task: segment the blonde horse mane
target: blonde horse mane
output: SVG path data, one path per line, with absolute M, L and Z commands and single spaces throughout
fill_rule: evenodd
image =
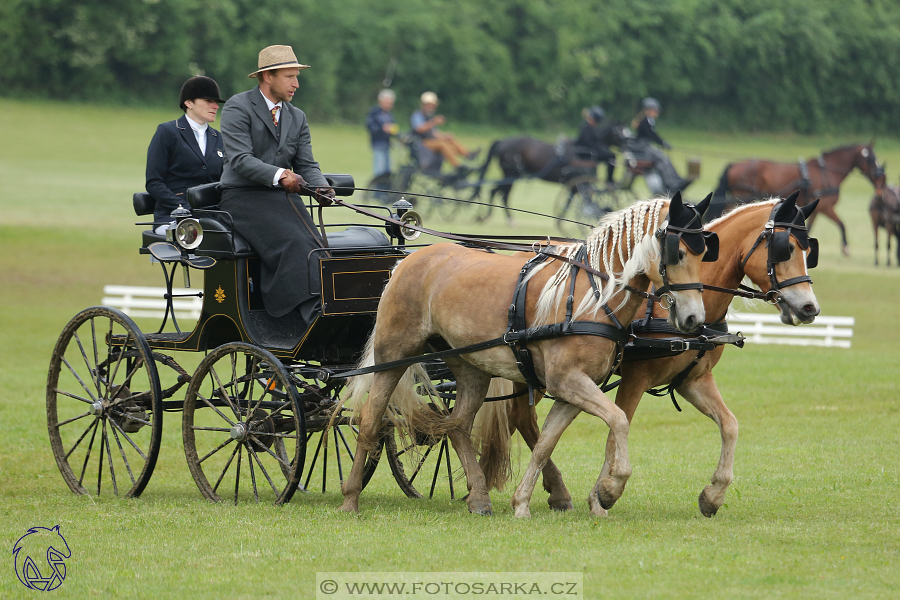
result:
M 658 258 L 658 246 L 653 243 L 653 234 L 659 226 L 660 212 L 670 202 L 665 197 L 636 203 L 627 208 L 607 215 L 599 222 L 585 242 L 560 247 L 558 253 L 567 257 L 575 257 L 583 248 L 587 248 L 587 263 L 593 268 L 608 274 L 609 280 L 605 282 L 599 278 L 595 278 L 600 294 L 586 293 L 573 313 L 573 319 L 588 313 L 590 317 L 596 316 L 598 310 L 620 292 L 631 278 L 646 271 L 652 260 Z M 572 270 L 568 264 L 559 262 L 557 271 L 549 278 L 539 295 L 533 327 L 553 322 L 561 304 L 568 293 L 567 283 Z M 522 285 L 548 265 L 548 261 L 533 269 Z M 615 272 L 617 261 L 623 267 L 621 272 Z M 627 292 L 616 310 L 628 300 Z

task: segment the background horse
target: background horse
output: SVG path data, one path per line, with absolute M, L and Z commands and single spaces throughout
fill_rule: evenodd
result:
M 590 280 L 587 273 L 561 261 L 546 260 L 530 270 L 528 284 L 542 292 L 524 296 L 524 327 L 519 331 L 560 322 L 571 313 L 575 323 L 585 320 L 608 324 L 613 322 L 604 308 L 617 297 L 619 319 L 629 323 L 641 302 L 641 295 L 624 293 L 626 284 L 645 291 L 651 283 L 662 285 L 667 273 L 678 309 L 669 314 L 670 323 L 681 331 L 692 331 L 704 320 L 701 292 L 692 286 L 679 290 L 677 283 L 697 282 L 706 238 L 685 229 L 701 221 L 694 208 L 683 206 L 679 194 L 671 201 L 664 199 L 640 202 L 603 218 L 586 242 L 561 248 L 571 258 L 579 256 L 594 269 L 607 273 L 608 281 Z M 482 251 L 453 244 L 436 244 L 414 252 L 398 264 L 381 297 L 375 325 L 363 366 L 419 356 L 426 351 L 463 347 L 508 335 L 511 325 L 510 304 L 527 258 Z M 618 343 L 603 335 L 569 335 L 528 341 L 535 375 L 553 396 L 606 421 L 614 436 L 608 476 L 603 482 L 604 504 L 610 507 L 621 494 L 631 471 L 627 448 L 628 418 L 599 390 L 597 383 L 605 380 L 615 361 Z M 521 357 L 506 344 L 444 360 L 456 378 L 457 394 L 448 435 L 463 467 L 469 491 L 467 503 L 470 512 L 492 514 L 488 491 L 469 436 L 476 413 L 481 406 L 493 376 L 525 383 L 517 364 Z M 398 406 L 404 399 L 394 393 L 408 368 L 399 367 L 352 379 L 347 393 L 352 403 L 367 397 L 359 412 L 359 431 L 352 471 L 343 486 L 343 511 L 357 512 L 366 457 L 373 448 L 388 404 Z M 430 407 L 431 401 L 423 398 L 406 414 L 433 415 L 435 422 L 449 421 Z M 665 240 L 666 269 L 660 269 L 660 238 Z M 408 378 L 401 387 L 409 390 L 416 382 Z M 656 235 L 665 220 L 662 238 Z
M 487 211 L 479 220 L 484 220 L 490 216 L 495 194 L 499 194 L 508 220 L 513 219 L 509 210 L 509 196 L 513 185 L 517 179 L 528 177 L 538 178 L 553 183 L 565 183 L 575 177 L 594 174 L 598 164 L 594 161 L 582 159 L 576 156 L 576 150 L 571 140 L 565 140 L 556 144 L 552 144 L 528 137 L 514 137 L 493 142 L 484 163 L 479 170 L 479 181 L 483 181 L 492 160 L 496 159 L 503 173 L 503 179 L 494 185 L 489 195 Z M 605 128 L 601 140 L 609 147 L 622 145 L 624 139 L 623 126 L 617 124 Z
M 891 236 L 897 238 L 897 265 L 900 266 L 900 187 L 894 187 L 886 186 L 882 195 L 874 195 L 869 206 L 869 211 L 872 223 L 875 242 L 874 243 L 875 257 L 874 264 L 878 266 L 879 229 L 884 228 L 887 234 L 887 244 L 886 261 L 887 265 L 891 266 Z
M 834 210 L 839 198 L 839 189 L 842 182 L 854 168 L 858 169 L 873 183 L 877 197 L 882 195 L 885 183 L 884 169 L 879 165 L 871 141 L 866 145 L 859 144 L 841 147 L 825 152 L 821 156 L 804 162 L 784 163 L 760 160 L 752 160 L 733 163 L 725 167 L 714 195 L 713 208 L 707 214 L 708 220 L 720 216 L 727 203 L 729 194 L 736 201 L 742 203 L 769 197 L 785 196 L 797 190 L 801 192 L 797 205 L 804 206 L 817 198 L 821 199 L 817 210 L 833 221 L 840 229 L 843 254 L 849 255 L 845 226 Z M 810 228 L 815 218 L 814 213 L 809 222 Z
M 652 388 L 671 385 L 694 406 L 718 425 L 722 441 L 719 461 L 710 484 L 700 494 L 699 503 L 701 511 L 707 517 L 714 515 L 724 501 L 726 489 L 732 481 L 734 453 L 738 430 L 737 421 L 722 399 L 711 372 L 722 356 L 725 347 L 721 345 L 714 350 L 702 353 L 692 350 L 677 355 L 636 361 L 630 360 L 627 352 L 619 371 L 621 381 L 616 394 L 616 405 L 624 411 L 630 422 L 644 393 Z M 746 259 L 759 235 L 763 231 L 777 200 L 742 206 L 724 217 L 712 222 L 706 227 L 719 235 L 719 260 L 714 263 L 704 263 L 701 268 L 701 282 L 734 290 L 746 275 L 765 292 L 773 287 L 763 243 Z M 479 414 L 476 426 L 481 438 L 481 465 L 490 486 L 500 489 L 510 474 L 509 438 L 517 429 L 530 448 L 534 448 L 540 436 L 535 409 L 529 405 L 525 395 L 507 401 L 488 403 Z M 820 310 L 809 281 L 783 287 L 777 304 L 784 324 L 810 323 Z M 779 285 L 807 274 L 807 252 L 802 250 L 805 231 L 792 229 L 790 259 L 774 265 L 774 276 Z M 572 507 L 571 497 L 556 466 L 548 460 L 542 471 L 544 488 L 551 494 L 547 501 L 554 510 L 566 510 Z M 733 296 L 708 290 L 703 296 L 707 319 L 711 324 L 723 320 Z M 775 220 L 791 222 L 801 226 L 815 208 L 814 203 L 800 209 L 795 208 L 796 195 L 783 202 Z M 531 490 L 520 487 L 513 498 L 517 516 L 527 516 Z M 607 512 L 598 504 L 595 487 L 589 498 L 591 513 L 601 515 Z M 651 314 L 655 317 L 665 316 L 665 310 L 657 306 Z M 504 395 L 512 390 L 497 388 L 495 394 Z M 642 318 L 647 310 L 644 306 L 637 314 Z M 601 481 L 608 467 L 604 464 Z

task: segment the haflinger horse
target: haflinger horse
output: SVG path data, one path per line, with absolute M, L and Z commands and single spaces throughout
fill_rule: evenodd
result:
M 780 309 L 782 323 L 795 325 L 812 322 L 820 311 L 807 270 L 817 264 L 818 246 L 816 239 L 808 237 L 806 223 L 816 206 L 816 201 L 798 209 L 796 193 L 784 201 L 776 199 L 742 206 L 706 226 L 719 237 L 719 260 L 714 263 L 704 263 L 701 268 L 704 308 L 709 324 L 700 332 L 713 339 L 728 329 L 721 326 L 734 295 L 711 290 L 710 285 L 734 291 L 746 275 Z M 624 360 L 618 370 L 620 377 L 615 403 L 631 422 L 643 393 L 663 385 L 671 395 L 673 389 L 719 426 L 722 442 L 720 457 L 710 483 L 700 493 L 699 506 L 702 514 L 709 517 L 715 514 L 724 501 L 726 489 L 732 481 L 734 454 L 738 432 L 737 420 L 725 404 L 711 372 L 723 355 L 724 343 L 710 349 L 694 337 L 693 346 L 678 353 L 661 353 L 649 348 L 626 348 Z M 509 473 L 509 438 L 517 429 L 533 452 L 531 463 L 512 499 L 516 517 L 530 516 L 529 504 L 538 473 L 542 470 L 544 487 L 550 494 L 548 502 L 555 511 L 572 509 L 572 500 L 559 471 L 549 458 L 548 445 L 552 447 L 564 429 L 579 413 L 578 407 L 554 404 L 542 431 L 538 429 L 536 413 L 522 390 L 518 389 L 521 395 L 508 401 L 488 403 L 478 415 L 477 429 L 481 440 L 482 468 L 490 487 L 501 487 Z M 649 337 L 671 336 L 661 322 L 666 310 L 652 305 L 650 310 L 643 306 L 633 327 L 657 333 L 639 333 Z M 606 478 L 612 465 L 607 461 L 588 499 L 591 514 L 605 515 L 607 506 L 602 503 L 600 483 Z M 607 457 L 616 442 L 611 435 L 607 442 Z M 503 394 L 508 390 L 496 385 L 496 393 Z
M 722 214 L 722 209 L 727 205 L 729 192 L 735 201 L 742 203 L 769 197 L 782 197 L 796 190 L 801 192 L 797 204 L 803 207 L 816 198 L 820 199 L 818 211 L 831 219 L 840 229 L 843 254 L 849 255 L 845 226 L 836 213 L 835 206 L 839 199 L 840 186 L 853 169 L 858 169 L 873 183 L 877 197 L 882 195 L 885 183 L 885 173 L 883 167 L 879 165 L 871 141 L 867 145 L 858 144 L 841 147 L 822 153 L 819 157 L 794 163 L 782 163 L 755 159 L 733 163 L 725 167 L 714 195 L 713 206 L 707 214 L 707 220 Z M 815 218 L 815 212 L 807 223 L 810 228 Z
M 897 266 L 900 266 L 900 187 L 886 186 L 882 195 L 875 195 L 870 202 L 869 211 L 872 223 L 874 236 L 875 266 L 878 266 L 879 236 L 879 229 L 885 229 L 887 240 L 886 265 L 891 266 L 891 236 L 897 238 Z
M 436 351 L 495 342 L 491 348 L 444 359 L 456 378 L 457 393 L 451 419 L 429 408 L 430 401 L 410 392 L 417 382 L 405 365 L 379 371 L 368 377 L 353 377 L 348 387 L 349 401 L 361 403 L 357 449 L 350 474 L 343 485 L 343 511 L 357 512 L 365 459 L 374 448 L 386 408 L 403 411 L 403 404 L 412 397 L 415 406 L 404 414 L 435 415 L 435 422 L 451 422 L 446 430 L 465 472 L 468 489 L 467 506 L 472 513 L 492 514 L 490 497 L 469 436 L 476 413 L 482 405 L 492 377 L 527 382 L 517 363 L 526 361 L 533 366 L 529 380 L 538 379 L 553 396 L 605 421 L 613 434 L 609 472 L 601 487 L 605 504 L 612 505 L 620 495 L 631 472 L 627 448 L 628 418 L 597 388 L 613 367 L 625 331 L 614 326 L 618 320 L 629 324 L 652 282 L 672 306 L 668 321 L 680 331 L 691 332 L 703 322 L 705 316 L 698 279 L 709 236 L 702 231 L 701 212 L 677 196 L 640 202 L 603 218 L 585 242 L 562 247 L 564 261 L 547 260 L 549 248 L 530 259 L 443 243 L 418 250 L 398 263 L 381 297 L 373 332 L 361 367 L 421 356 L 428 349 Z M 542 293 L 527 295 L 528 286 L 538 286 Z M 616 310 L 607 303 L 616 299 Z

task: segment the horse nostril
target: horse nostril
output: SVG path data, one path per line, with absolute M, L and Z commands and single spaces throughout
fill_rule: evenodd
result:
M 803 306 L 803 311 L 808 315 L 817 315 L 818 313 L 817 309 L 815 305 L 811 303 L 808 303 Z
M 687 330 L 690 331 L 696 328 L 697 321 L 694 315 L 689 315 L 685 320 L 684 324 Z

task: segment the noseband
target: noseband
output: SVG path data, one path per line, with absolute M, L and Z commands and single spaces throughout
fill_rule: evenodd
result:
M 775 221 L 775 216 L 781 206 L 781 202 L 774 206 L 765 227 L 740 265 L 743 272 L 748 261 L 759 244 L 765 240 L 768 249 L 766 266 L 771 285 L 770 289 L 766 294 L 766 299 L 769 303 L 776 304 L 781 298 L 781 290 L 787 287 L 806 282 L 813 284 L 811 277 L 807 275 L 795 277 L 782 281 L 778 281 L 775 271 L 776 264 L 790 260 L 790 238 L 795 230 L 802 233 L 796 236 L 801 248 L 808 251 L 806 259 L 808 269 L 814 268 L 817 264 L 818 256 L 818 239 L 806 236 L 808 229 L 799 208 L 795 208 L 796 212 L 794 222 L 787 222 Z M 804 246 L 800 238 L 805 238 L 808 243 Z M 784 228 L 784 231 L 775 231 L 775 227 Z M 799 219 L 803 224 L 796 223 Z

